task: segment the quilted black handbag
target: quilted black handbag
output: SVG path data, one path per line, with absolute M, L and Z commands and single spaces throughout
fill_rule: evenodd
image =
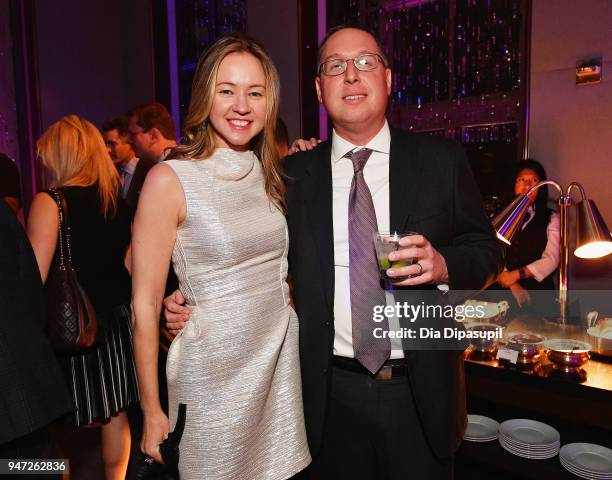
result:
M 178 407 L 178 413 L 177 420 L 174 431 L 169 434 L 167 439 L 160 444 L 160 452 L 165 464 L 160 464 L 156 462 L 150 457 L 141 452 L 139 445 L 137 445 L 133 448 L 126 478 L 126 480 L 178 480 L 179 445 L 184 429 L 186 417 L 186 405 L 181 403 Z
M 51 187 L 50 191 L 57 205 L 59 222 L 58 235 L 58 252 L 49 273 L 45 286 L 48 323 L 47 332 L 51 345 L 57 350 L 64 351 L 75 351 L 91 347 L 95 344 L 98 333 L 98 326 L 94 309 L 87 295 L 79 283 L 76 272 L 73 267 L 71 255 L 70 232 L 67 203 L 60 190 Z

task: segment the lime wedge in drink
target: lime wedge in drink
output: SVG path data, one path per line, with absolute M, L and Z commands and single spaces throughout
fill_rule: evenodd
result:
M 388 258 L 382 258 L 384 259 L 379 259 L 379 264 L 380 268 L 385 270 L 391 268 L 391 264 Z

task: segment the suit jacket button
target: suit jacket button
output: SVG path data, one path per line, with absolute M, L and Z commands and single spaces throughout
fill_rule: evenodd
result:
M 328 322 L 327 320 L 325 323 L 326 326 L 329 326 L 330 324 L 329 320 Z

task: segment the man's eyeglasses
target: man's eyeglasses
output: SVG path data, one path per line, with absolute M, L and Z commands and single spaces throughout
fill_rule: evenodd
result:
M 386 66 L 384 59 L 378 54 L 363 54 L 353 58 L 343 59 L 332 59 L 324 62 L 319 65 L 318 72 L 330 76 L 335 76 L 343 74 L 346 71 L 349 61 L 353 61 L 354 66 L 361 71 L 372 71 L 376 69 L 381 61 Z

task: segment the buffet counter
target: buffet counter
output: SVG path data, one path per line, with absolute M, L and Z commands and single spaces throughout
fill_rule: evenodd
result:
M 561 445 L 576 442 L 596 443 L 612 449 L 612 358 L 594 355 L 582 366 L 568 371 L 550 362 L 544 352 L 533 364 L 513 364 L 505 360 L 497 360 L 494 354 L 487 354 L 468 349 L 465 354 L 465 365 L 468 413 L 488 416 L 499 422 L 514 418 L 528 418 L 546 423 L 557 429 L 561 435 Z M 566 479 L 577 478 L 562 467 L 557 458 L 545 460 L 530 460 L 518 457 L 504 450 L 498 442 L 476 443 L 464 441 L 456 456 L 456 478 L 534 479 L 551 478 Z M 500 324 L 505 326 L 504 337 L 529 332 L 547 338 L 564 338 L 589 342 L 585 329 L 563 328 L 555 324 L 544 322 L 541 318 L 529 316 L 518 316 Z

